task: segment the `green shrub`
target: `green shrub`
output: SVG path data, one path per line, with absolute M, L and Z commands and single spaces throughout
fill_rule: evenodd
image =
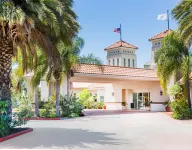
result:
M 10 117 L 9 117 L 5 115 L 0 115 L 0 137 L 4 137 L 10 134 L 11 129 L 10 126 L 10 121 L 11 121 Z
M 31 118 L 34 114 L 32 110 L 32 98 L 25 94 L 27 93 L 23 92 L 21 93 L 19 93 L 15 95 L 15 99 L 19 100 L 18 101 L 18 109 L 17 109 L 20 114 L 22 118 Z
M 68 117 L 71 118 L 79 117 L 79 114 L 75 113 L 70 114 Z
M 179 99 L 177 100 L 176 100 L 172 102 L 171 103 L 171 108 L 173 112 L 173 118 L 176 119 L 182 120 L 183 119 L 188 119 L 192 118 L 192 112 L 188 107 L 188 105 L 187 100 L 183 99 Z
M 8 102 L 6 101 L 0 101 L 0 114 L 5 114 L 6 112 L 6 110 L 8 106 Z
M 50 97 L 49 97 L 47 102 L 41 102 L 41 107 L 40 108 L 42 109 L 39 109 L 39 117 L 46 118 L 55 118 L 56 116 L 56 107 L 55 109 L 56 105 L 56 101 L 54 97 L 52 96 Z
M 56 109 L 51 109 L 49 112 L 49 117 L 52 118 L 56 118 Z
M 17 113 L 13 114 L 12 119 L 11 117 L 6 115 L 6 110 L 8 106 L 8 102 L 6 101 L 0 101 L 0 113 L 1 111 L 0 116 L 0 137 L 2 137 L 6 136 L 10 134 L 12 129 L 18 126 L 19 126 L 23 125 L 27 123 L 27 121 L 22 118 L 22 114 L 21 113 Z
M 172 85 L 168 90 L 168 94 L 172 96 L 174 96 L 174 98 L 180 98 L 182 94 L 182 89 L 180 85 L 176 84 Z
M 70 102 L 67 102 L 66 97 L 67 96 L 63 97 L 61 95 L 61 104 L 60 102 L 61 108 L 61 116 L 64 117 L 77 117 L 81 115 L 82 115 L 82 113 L 83 107 L 79 101 L 80 100 L 73 95 L 71 95 L 70 98 Z
M 97 109 L 103 109 L 104 103 L 105 102 L 96 102 L 95 107 Z
M 46 110 L 47 109 L 39 109 L 39 116 L 43 118 L 46 118 L 46 113 L 47 115 Z
M 10 134 L 13 129 L 20 126 L 25 125 L 27 122 L 27 120 L 24 120 L 19 113 L 15 113 L 17 114 L 14 114 L 12 120 L 10 116 L 4 115 L 0 115 L 0 137 L 4 137 Z
M 96 96 L 92 96 L 90 92 L 88 90 L 84 89 L 83 91 L 79 93 L 78 98 L 79 96 L 79 102 L 83 105 L 85 109 L 102 109 L 104 105 L 104 102 L 96 102 L 97 98 L 96 100 Z

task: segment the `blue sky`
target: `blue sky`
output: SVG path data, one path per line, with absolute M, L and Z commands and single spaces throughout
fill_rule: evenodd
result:
M 151 60 L 151 44 L 148 39 L 157 34 L 167 29 L 167 22 L 157 20 L 158 13 L 159 14 L 167 13 L 166 12 L 167 9 L 171 10 L 181 0 L 75 0 L 75 4 L 74 9 L 78 16 L 79 16 L 78 20 L 82 28 L 79 34 L 85 41 L 85 45 L 83 49 L 81 54 L 85 54 L 92 53 L 96 56 L 101 58 L 105 64 L 106 62 L 106 53 L 104 50 L 106 47 L 118 41 L 119 41 L 119 34 L 113 32 L 114 28 L 119 27 L 120 22 L 122 25 L 122 34 L 123 40 L 140 48 L 137 52 L 137 61 L 138 67 L 143 67 L 143 64 Z M 170 21 L 170 29 L 177 29 L 177 24 L 172 18 Z

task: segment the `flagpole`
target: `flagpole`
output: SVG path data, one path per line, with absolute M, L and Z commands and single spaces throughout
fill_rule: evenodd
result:
M 120 41 L 122 41 L 122 32 L 121 23 L 120 26 Z
M 167 10 L 167 16 L 168 26 L 168 31 L 170 28 L 169 25 L 170 27 L 169 22 L 169 10 Z

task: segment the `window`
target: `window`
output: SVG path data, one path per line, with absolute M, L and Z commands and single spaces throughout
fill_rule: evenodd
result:
M 100 96 L 100 102 L 104 102 L 104 96 Z
M 115 60 L 113 58 L 113 66 L 115 66 Z
M 108 65 L 110 65 L 110 60 L 108 60 Z
M 124 66 L 126 66 L 126 59 L 124 57 Z
M 160 45 L 160 42 L 157 44 Z
M 134 62 L 135 63 L 133 58 L 133 69 L 135 66 Z
M 119 66 L 119 58 L 117 58 L 117 66 Z
M 157 45 L 157 43 L 154 44 Z
M 128 59 L 128 67 L 130 67 L 130 59 Z

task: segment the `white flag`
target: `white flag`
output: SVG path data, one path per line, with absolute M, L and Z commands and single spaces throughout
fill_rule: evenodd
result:
M 167 14 L 160 14 L 162 15 L 158 15 L 157 20 L 167 20 L 168 19 Z

